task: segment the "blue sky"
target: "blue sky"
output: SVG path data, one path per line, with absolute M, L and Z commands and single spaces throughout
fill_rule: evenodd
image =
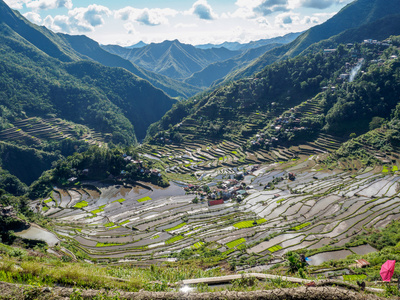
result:
M 353 0 L 149 0 L 145 1 L 133 0 L 3 0 L 11 7 L 18 10 L 31 21 L 39 25 L 43 25 L 56 32 L 61 32 L 71 34 L 83 34 L 103 44 L 118 44 L 124 46 L 131 45 L 141 41 L 148 43 L 177 39 L 184 43 L 195 44 L 231 42 L 246 42 L 283 35 L 292 32 L 300 32 L 325 21 Z

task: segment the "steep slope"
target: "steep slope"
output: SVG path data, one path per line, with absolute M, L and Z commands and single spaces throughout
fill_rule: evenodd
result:
M 63 42 L 58 36 L 44 27 L 40 27 L 33 24 L 28 21 L 16 11 L 12 11 L 4 2 L 3 0 L 0 0 L 0 24 L 6 24 L 9 28 L 28 41 L 35 44 L 36 47 L 50 56 L 58 59 L 62 61 L 70 61 L 80 59 L 80 55 L 73 51 L 66 45 Z
M 117 46 L 103 46 L 104 49 L 114 54 L 119 55 L 137 65 L 151 71 L 176 79 L 183 79 L 188 77 L 212 63 L 228 59 L 239 54 L 239 51 L 231 51 L 224 48 L 200 49 L 190 45 L 180 43 L 177 39 L 173 41 L 167 41 L 157 44 L 153 43 L 147 46 L 137 49 L 128 49 Z
M 156 137 L 155 132 L 167 129 L 158 136 L 176 141 L 196 142 L 203 139 L 241 141 L 250 137 L 259 131 L 263 133 L 277 130 L 279 140 L 289 141 L 302 132 L 299 128 L 313 128 L 312 132 L 307 131 L 309 138 L 322 129 L 341 138 L 348 138 L 350 133 L 360 134 L 366 131 L 373 117 L 386 118 L 399 100 L 398 69 L 396 62 L 391 63 L 391 59 L 399 55 L 398 43 L 394 42 L 394 46 L 389 46 L 385 43 L 370 44 L 361 45 L 356 43 L 348 46 L 340 45 L 334 53 L 324 55 L 323 48 L 318 48 L 306 55 L 274 63 L 252 78 L 243 79 L 216 89 L 212 92 L 184 104 L 175 105 L 160 121 L 149 128 L 149 133 Z M 313 98 L 323 90 L 326 91 L 323 99 L 317 97 L 315 101 L 319 107 L 297 123 L 297 132 L 290 127 L 286 128 L 271 122 L 283 112 Z M 347 83 L 349 75 L 355 68 L 360 61 L 364 62 L 364 75 L 353 83 Z M 396 18 L 384 18 L 393 25 Z M 383 62 L 387 62 L 383 67 L 376 69 Z M 331 86 L 334 86 L 335 93 L 331 94 Z M 288 124 L 292 124 L 292 119 L 286 119 Z M 384 68 L 389 68 L 391 72 L 386 72 Z M 170 123 L 177 125 L 171 129 Z M 282 128 L 289 130 L 281 132 Z M 364 31 L 366 27 L 359 29 Z M 260 131 L 263 127 L 265 132 Z
M 59 37 L 68 45 L 77 52 L 84 56 L 100 63 L 106 66 L 113 67 L 121 67 L 144 79 L 146 79 L 156 87 L 159 88 L 172 97 L 188 98 L 194 95 L 200 91 L 200 89 L 195 87 L 167 77 L 144 69 L 121 57 L 104 50 L 98 43 L 85 36 L 74 36 L 63 34 L 58 34 Z M 123 49 L 127 50 L 129 49 L 123 48 Z
M 337 14 L 323 24 L 313 27 L 299 36 L 296 40 L 289 44 L 272 50 L 266 53 L 247 67 L 231 74 L 225 78 L 225 82 L 249 76 L 262 70 L 265 66 L 285 57 L 293 57 L 299 54 L 312 44 L 331 37 L 349 29 L 355 28 L 373 22 L 386 16 L 400 13 L 400 2 L 396 0 L 356 0 L 345 7 Z
M 214 82 L 224 77 L 231 72 L 246 65 L 263 54 L 271 49 L 281 46 L 283 44 L 269 44 L 256 48 L 250 49 L 239 55 L 230 59 L 224 61 L 211 64 L 200 71 L 195 73 L 188 78 L 183 81 L 186 83 L 206 88 L 211 86 Z
M 36 116 L 45 117 L 59 117 L 80 124 L 89 126 L 104 134 L 110 134 L 112 142 L 119 143 L 134 143 L 136 139 L 135 131 L 139 138 L 144 138 L 147 126 L 161 117 L 172 105 L 175 101 L 166 96 L 162 91 L 155 88 L 148 82 L 121 68 L 111 68 L 89 61 L 85 61 L 81 58 L 72 60 L 73 55 L 69 60 L 62 50 L 56 52 L 57 45 L 61 44 L 72 53 L 78 53 L 61 37 L 43 29 L 45 35 L 17 14 L 13 17 L 14 12 L 6 6 L 4 2 L 0 2 L 2 15 L 7 17 L 0 24 L 0 47 L 2 54 L 0 58 L 0 100 L 2 105 L 3 117 L 2 129 L 7 127 L 16 118 L 23 118 Z M 54 45 L 54 57 L 40 50 L 45 42 Z M 28 30 L 29 35 L 29 41 L 12 29 L 23 25 L 22 31 Z M 78 70 L 82 68 L 86 69 L 83 76 Z M 133 126 L 138 126 L 134 132 Z M 54 41 L 51 36 L 56 36 Z M 10 25 L 4 21 L 10 21 Z M 66 63 L 62 60 L 71 61 Z

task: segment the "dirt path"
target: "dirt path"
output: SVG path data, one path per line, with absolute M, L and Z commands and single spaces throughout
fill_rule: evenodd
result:
M 318 300 L 322 299 L 327 300 L 375 300 L 384 299 L 373 295 L 351 291 L 335 287 L 302 287 L 294 289 L 278 289 L 265 291 L 243 292 L 229 292 L 231 291 L 212 293 L 185 293 L 163 292 L 143 292 L 133 293 L 118 291 L 120 292 L 110 292 L 108 293 L 95 290 L 87 290 L 77 291 L 71 288 L 43 288 L 12 284 L 0 282 L 0 300 L 21 300 L 26 299 L 49 300 L 55 299 L 60 300 L 70 299 L 71 296 L 79 294 L 82 299 L 92 299 L 100 294 L 104 296 L 114 297 L 118 295 L 118 299 L 153 300 L 176 299 L 181 299 L 198 300 L 202 299 L 215 300 L 228 300 L 232 299 L 245 300 L 253 299 L 280 300 Z

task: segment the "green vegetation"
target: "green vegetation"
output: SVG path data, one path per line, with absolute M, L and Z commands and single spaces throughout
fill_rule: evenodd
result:
M 96 245 L 96 247 L 104 247 L 119 246 L 124 245 L 124 243 L 104 243 L 98 242 Z
M 175 236 L 165 241 L 165 243 L 166 245 L 174 243 L 184 238 L 182 235 L 177 235 L 179 236 Z
M 108 222 L 110 223 L 107 223 L 103 226 L 108 227 L 112 227 L 116 225 L 112 222 Z
M 188 223 L 183 222 L 185 223 L 178 224 L 177 226 L 170 228 L 164 230 L 167 232 L 168 232 L 176 230 L 181 228 L 187 224 Z
M 104 209 L 101 208 L 91 211 L 92 214 L 96 214 L 104 211 Z
M 156 239 L 160 238 L 160 235 L 156 235 L 152 237 L 150 238 L 152 239 Z
M 82 153 L 75 153 L 64 160 L 57 161 L 54 168 L 46 172 L 36 181 L 31 186 L 29 196 L 33 198 L 43 197 L 51 192 L 54 184 L 61 185 L 69 185 L 69 177 L 76 177 L 80 180 L 103 180 L 112 177 L 120 177 L 121 180 L 128 181 L 140 180 L 150 182 L 165 187 L 169 185 L 167 179 L 163 176 L 156 176 L 149 173 L 146 174 L 141 172 L 142 168 L 150 169 L 156 166 L 161 169 L 162 165 L 151 160 L 144 160 L 141 166 L 133 162 L 124 159 L 124 154 L 130 156 L 134 159 L 138 159 L 139 156 L 136 149 L 132 147 L 124 147 L 126 148 L 114 147 L 116 148 L 91 146 L 88 150 Z
M 240 229 L 245 228 L 249 228 L 253 227 L 257 225 L 259 225 L 266 222 L 268 220 L 264 219 L 258 219 L 260 220 L 250 221 L 244 221 L 237 223 L 233 225 L 234 227 Z
M 282 249 L 283 249 L 282 246 L 278 245 L 274 245 L 276 246 L 273 246 L 267 249 L 269 251 L 272 253 L 273 253 Z
M 88 206 L 88 202 L 86 201 L 83 201 L 79 202 L 72 207 L 76 208 L 81 209 Z
M 198 249 L 202 247 L 204 244 L 205 246 L 205 243 L 200 241 L 201 242 L 198 242 L 191 246 L 191 249 Z
M 244 238 L 240 238 L 238 239 L 227 243 L 226 246 L 230 249 L 235 247 L 241 244 L 246 242 L 246 239 Z
M 362 274 L 358 275 L 343 275 L 343 279 L 346 281 L 362 281 L 366 279 L 367 277 L 366 275 Z
M 115 200 L 111 203 L 116 203 L 117 202 L 122 203 L 126 201 L 126 199 L 122 198 L 121 199 Z
M 130 221 L 131 220 L 126 220 L 122 222 L 121 221 L 120 225 L 125 225 L 129 223 Z
M 292 228 L 291 229 L 291 230 L 298 231 L 306 227 L 311 225 L 311 224 L 310 222 L 306 222 L 306 223 L 301 224 Z
M 148 201 L 153 200 L 149 197 L 147 196 L 142 198 L 141 198 L 137 200 L 139 203 Z

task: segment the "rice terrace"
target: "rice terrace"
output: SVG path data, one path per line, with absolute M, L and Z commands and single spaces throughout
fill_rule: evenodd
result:
M 211 186 L 211 198 L 218 192 L 217 186 L 226 185 L 234 187 L 246 196 L 241 200 L 228 199 L 215 205 L 203 196 L 204 192 L 191 191 L 195 185 L 176 182 L 164 189 L 147 183 L 135 185 L 110 185 L 98 182 L 84 182 L 80 188 L 61 189 L 55 188 L 50 198 L 34 203 L 33 207 L 55 221 L 54 231 L 60 240 L 69 241 L 90 259 L 129 262 L 139 265 L 145 265 L 176 260 L 176 254 L 185 249 L 197 249 L 205 246 L 211 250 L 218 250 L 225 259 L 245 262 L 241 268 L 248 270 L 265 270 L 283 261 L 283 256 L 286 252 L 306 248 L 310 251 L 329 246 L 329 251 L 337 248 L 325 260 L 311 254 L 308 261 L 311 266 L 333 258 L 340 259 L 352 254 L 364 254 L 376 250 L 369 246 L 345 247 L 353 237 L 368 228 L 383 227 L 400 216 L 399 180 L 400 175 L 377 168 L 364 167 L 356 172 L 340 170 L 315 170 L 319 156 L 313 155 L 293 162 L 265 164 L 260 166 L 246 165 L 242 170 L 250 170 L 239 180 L 232 179 L 236 176 L 232 168 L 222 167 L 209 171 L 198 171 L 197 177 L 208 176 L 204 186 Z M 288 174 L 296 172 L 295 180 L 288 180 Z

